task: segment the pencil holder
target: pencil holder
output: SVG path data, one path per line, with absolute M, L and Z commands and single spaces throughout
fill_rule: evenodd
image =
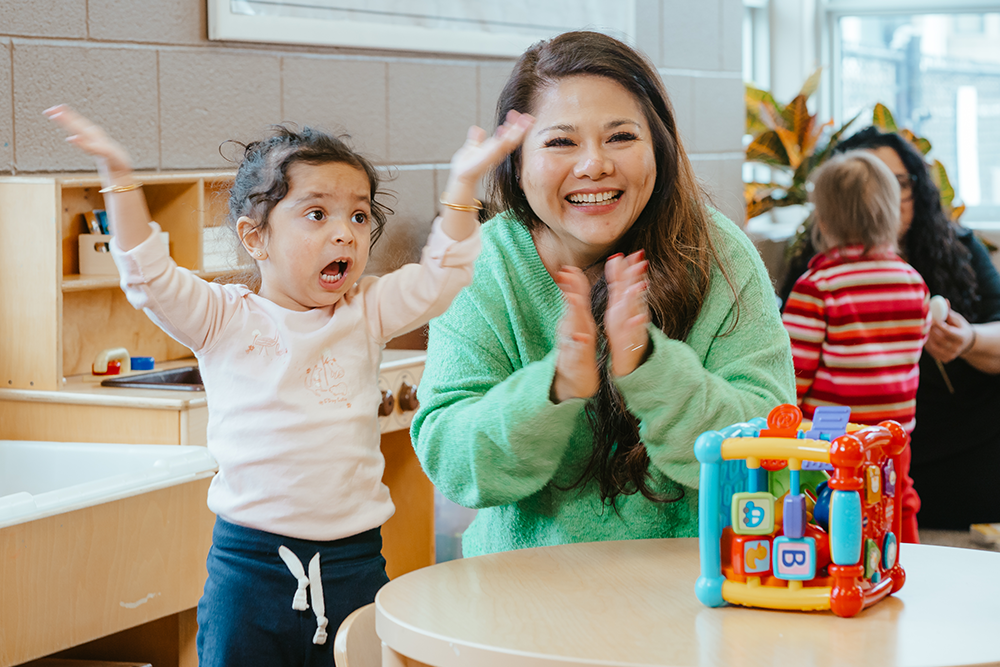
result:
M 117 275 L 118 271 L 111 256 L 109 242 L 113 236 L 96 234 L 80 234 L 78 240 L 80 275 Z M 169 252 L 169 232 L 160 232 L 159 236 Z

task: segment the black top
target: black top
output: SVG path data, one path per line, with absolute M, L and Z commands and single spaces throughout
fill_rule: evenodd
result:
M 917 395 L 916 414 L 916 427 L 912 435 L 911 449 L 913 463 L 924 463 L 955 456 L 963 451 L 992 441 L 1000 447 L 1000 375 L 990 375 L 977 370 L 960 358 L 943 365 L 956 392 L 950 394 L 934 359 L 925 351 L 920 358 L 920 378 Z M 1000 276 L 990 260 L 989 252 L 970 230 L 959 227 L 955 236 L 971 251 L 971 264 L 976 276 L 980 298 L 974 322 L 982 323 L 1000 320 Z

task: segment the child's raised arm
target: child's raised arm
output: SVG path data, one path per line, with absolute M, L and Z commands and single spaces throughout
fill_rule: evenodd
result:
M 133 176 L 130 158 L 122 146 L 112 139 L 99 127 L 66 105 L 58 105 L 43 111 L 44 115 L 57 124 L 67 133 L 66 140 L 95 158 L 101 178 L 111 232 L 120 248 L 127 251 L 137 246 L 150 236 L 150 216 L 144 195 Z
M 451 238 L 457 241 L 463 240 L 472 234 L 478 224 L 478 220 L 474 195 L 479 180 L 487 170 L 517 148 L 534 122 L 533 116 L 510 110 L 505 121 L 497 130 L 494 136 L 487 138 L 485 131 L 477 127 L 470 128 L 466 142 L 455 154 L 451 162 L 451 169 L 447 187 L 441 202 L 445 208 L 442 218 L 442 229 Z

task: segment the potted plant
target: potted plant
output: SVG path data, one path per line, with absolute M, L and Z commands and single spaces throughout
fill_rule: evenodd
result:
M 744 189 L 748 219 L 781 207 L 800 206 L 799 222 L 805 219 L 807 212 L 803 207 L 808 197 L 806 187 L 810 173 L 826 160 L 846 129 L 857 117 L 853 118 L 824 139 L 824 131 L 833 125 L 833 121 L 819 122 L 816 114 L 810 113 L 807 102 L 819 86 L 821 70 L 816 70 L 805 82 L 796 96 L 786 105 L 779 104 L 771 93 L 747 84 L 745 91 L 747 114 L 746 132 L 752 138 L 746 149 L 746 160 L 766 165 L 772 169 L 772 180 L 768 182 L 753 181 L 745 184 Z

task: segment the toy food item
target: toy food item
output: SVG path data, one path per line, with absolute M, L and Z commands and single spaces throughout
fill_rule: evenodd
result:
M 950 311 L 948 303 L 946 299 L 939 295 L 931 297 L 930 304 L 930 311 L 933 321 L 940 323 L 945 321 Z

